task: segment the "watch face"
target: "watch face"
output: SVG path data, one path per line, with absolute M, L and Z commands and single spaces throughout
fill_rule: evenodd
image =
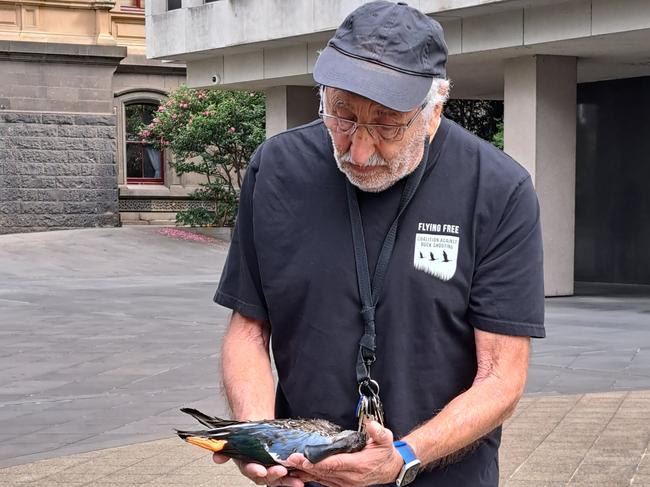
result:
M 415 465 L 405 471 L 404 476 L 402 481 L 402 485 L 406 485 L 412 482 L 416 477 L 419 472 L 420 468 L 420 465 Z
M 420 470 L 421 466 L 420 462 L 417 460 L 404 467 L 405 469 L 398 480 L 397 485 L 401 487 L 406 485 L 410 483 L 415 479 L 418 474 Z

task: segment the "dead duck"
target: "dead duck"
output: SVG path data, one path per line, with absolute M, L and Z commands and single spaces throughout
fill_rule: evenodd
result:
M 275 465 L 285 465 L 287 458 L 294 453 L 302 453 L 311 463 L 316 463 L 334 454 L 360 451 L 366 444 L 365 434 L 350 430 L 344 430 L 335 424 L 323 419 L 281 419 L 257 421 L 233 421 L 209 416 L 195 409 L 184 408 L 180 410 L 192 416 L 208 429 L 192 431 L 176 430 L 180 438 L 190 443 L 211 451 L 249 463 L 257 463 L 267 467 Z

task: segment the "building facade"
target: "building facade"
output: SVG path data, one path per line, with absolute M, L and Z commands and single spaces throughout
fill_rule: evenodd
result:
M 633 189 L 648 177 L 648 137 L 642 134 L 648 125 L 650 77 L 650 3 L 646 0 L 411 0 L 407 2 L 440 21 L 444 29 L 450 53 L 448 73 L 453 83 L 452 98 L 504 100 L 505 150 L 528 169 L 533 177 L 540 200 L 545 254 L 545 283 L 547 295 L 572 295 L 575 280 L 650 284 L 650 261 L 645 254 L 650 245 L 650 198 L 647 192 Z M 146 6 L 147 53 L 150 58 L 186 61 L 190 87 L 265 89 L 267 93 L 267 132 L 274 133 L 315 117 L 317 106 L 312 71 L 318 52 L 345 16 L 364 0 L 154 0 Z M 635 88 L 632 104 L 615 110 L 612 104 L 626 89 L 628 80 Z M 612 112 L 629 131 L 610 130 Z M 619 171 L 614 176 L 608 168 L 613 159 Z
M 5 233 L 94 226 L 115 226 L 121 223 L 173 222 L 176 210 L 189 206 L 188 194 L 197 184 L 190 176 L 178 177 L 169 165 L 169 158 L 142 144 L 137 136 L 138 126 L 148 120 L 162 98 L 185 81 L 185 64 L 147 60 L 145 55 L 144 0 L 44 0 L 16 1 L 0 0 L 0 233 Z

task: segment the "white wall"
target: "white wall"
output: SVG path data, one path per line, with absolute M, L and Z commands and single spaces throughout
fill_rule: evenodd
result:
M 566 55 L 579 57 L 579 81 L 594 81 L 621 73 L 624 77 L 650 74 L 650 66 L 635 61 L 634 56 L 646 58 L 650 41 L 650 0 L 644 0 L 501 0 L 497 1 L 441 0 L 416 0 L 408 2 L 439 19 L 444 29 L 450 55 L 449 70 L 459 89 L 471 85 L 470 96 L 498 96 L 502 89 L 501 73 L 506 59 L 523 55 Z M 216 2 L 167 12 L 155 13 L 156 2 L 147 12 L 147 47 L 149 57 L 185 59 L 188 67 L 189 86 L 258 89 L 282 85 L 313 85 L 311 74 L 317 55 L 346 14 L 366 0 L 221 0 Z M 478 69 L 480 77 L 472 73 L 468 65 Z M 186 5 L 195 5 L 198 0 L 186 0 Z M 215 84 L 211 80 L 215 75 L 219 79 Z

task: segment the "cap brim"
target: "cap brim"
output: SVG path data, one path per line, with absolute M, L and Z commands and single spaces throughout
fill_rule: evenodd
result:
M 352 92 L 362 96 L 394 110 L 404 112 L 410 111 L 420 106 L 431 88 L 433 78 L 403 73 L 375 63 L 348 56 L 329 46 L 322 51 L 317 60 L 313 74 L 315 81 L 319 84 Z

